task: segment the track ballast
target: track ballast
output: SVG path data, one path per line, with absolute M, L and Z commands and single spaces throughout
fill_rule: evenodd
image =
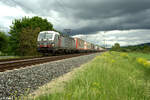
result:
M 18 59 L 12 60 L 8 61 L 10 60 L 2 61 L 0 63 L 0 72 L 3 72 L 9 70 L 17 69 L 23 67 L 29 66 L 32 65 L 39 64 L 47 62 L 61 60 L 61 59 L 65 59 L 73 57 L 82 56 L 83 55 L 92 54 L 90 53 L 82 53 L 78 54 L 72 54 L 64 55 L 56 56 L 44 57 L 36 58 L 38 57 L 34 58 L 24 59 Z

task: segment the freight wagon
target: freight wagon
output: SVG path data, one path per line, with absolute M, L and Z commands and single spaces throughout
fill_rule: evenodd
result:
M 84 47 L 84 43 L 85 41 L 79 38 L 74 38 L 76 46 L 76 51 L 79 52 L 84 52 L 85 48 Z

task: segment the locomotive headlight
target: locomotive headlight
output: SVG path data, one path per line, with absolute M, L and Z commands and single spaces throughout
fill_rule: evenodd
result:
M 52 42 L 52 46 L 55 46 L 54 42 L 53 44 Z

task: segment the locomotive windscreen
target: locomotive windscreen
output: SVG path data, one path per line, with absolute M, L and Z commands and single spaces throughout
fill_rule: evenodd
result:
M 52 39 L 53 35 L 54 34 L 46 33 L 46 39 Z
M 52 39 L 53 35 L 54 34 L 48 33 L 39 33 L 38 40 L 39 41 L 43 39 Z

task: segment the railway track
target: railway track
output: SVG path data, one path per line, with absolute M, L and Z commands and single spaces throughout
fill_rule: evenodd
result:
M 17 59 L 11 60 L 1 61 L 0 64 L 0 72 L 3 72 L 7 70 L 19 69 L 19 68 L 28 66 L 32 65 L 39 64 L 47 62 L 61 60 L 61 59 L 65 59 L 73 57 L 82 56 L 83 55 L 92 54 L 90 53 L 82 53 L 78 54 L 73 54 L 65 55 L 57 56 L 43 57 L 39 58 L 35 57 L 37 58 L 23 59 Z
M 16 58 L 4 59 L 0 59 L 0 62 L 12 61 L 19 60 L 29 59 L 36 58 L 40 58 L 40 56 L 38 57 L 28 57 L 20 58 Z M 42 56 L 41 55 L 41 57 L 42 57 Z

